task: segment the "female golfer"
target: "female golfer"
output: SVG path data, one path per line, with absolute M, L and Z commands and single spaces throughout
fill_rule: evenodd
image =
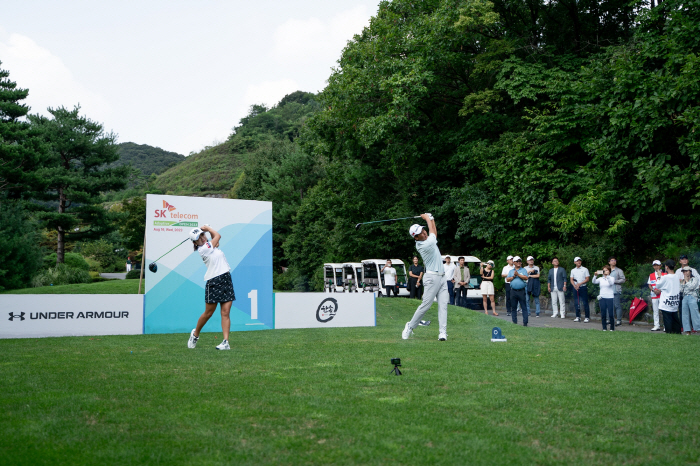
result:
M 495 288 L 493 283 L 494 275 L 493 266 L 494 268 L 494 262 L 490 260 L 486 263 L 481 263 L 480 268 L 480 274 L 482 278 L 481 288 L 483 299 L 483 305 L 486 316 L 488 314 L 488 300 L 490 299 L 493 315 L 496 316 L 500 315 L 495 310 Z
M 218 248 L 221 235 L 208 225 L 204 225 L 200 228 L 194 228 L 190 233 L 190 238 L 193 242 L 194 250 L 199 252 L 207 267 L 207 271 L 204 277 L 206 281 L 205 292 L 205 311 L 199 318 L 196 328 L 191 331 L 188 343 L 188 348 L 195 348 L 201 331 L 204 326 L 216 310 L 217 304 L 221 303 L 221 310 L 223 341 L 220 345 L 216 346 L 216 350 L 230 350 L 229 342 L 230 322 L 230 309 L 235 297 L 230 271 L 230 267 L 223 252 Z M 205 232 L 209 232 L 212 241 L 207 241 Z

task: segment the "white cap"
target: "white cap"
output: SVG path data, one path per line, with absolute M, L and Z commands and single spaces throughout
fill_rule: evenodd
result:
M 581 258 L 577 256 L 574 258 L 574 262 L 579 261 L 581 261 Z
M 521 261 L 521 258 L 519 256 L 515 256 L 514 258 L 513 256 L 513 262 Z
M 199 228 L 193 228 L 189 234 L 190 239 L 193 241 L 197 241 L 202 233 L 204 232 Z
M 528 256 L 527 258 L 528 262 L 530 260 L 534 260 L 534 257 L 532 256 Z
M 512 257 L 514 256 L 510 255 L 508 257 L 507 255 L 507 260 L 510 260 L 514 258 Z
M 652 263 L 652 265 L 661 265 L 661 262 L 658 260 L 654 260 Z
M 409 231 L 412 237 L 414 237 L 419 234 L 420 234 L 423 229 L 423 228 L 421 225 L 415 224 L 410 227 Z
M 487 264 L 490 264 L 491 266 L 495 266 L 494 262 L 491 260 L 487 261 Z

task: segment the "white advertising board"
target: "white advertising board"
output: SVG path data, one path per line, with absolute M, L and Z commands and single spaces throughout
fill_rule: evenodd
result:
M 96 294 L 80 295 L 54 295 L 50 294 L 22 295 L 5 294 L 0 296 L 0 338 L 23 338 L 98 335 L 134 335 L 143 333 L 144 315 L 144 295 L 100 295 Z
M 369 326 L 376 326 L 376 301 L 373 293 L 275 293 L 275 329 L 310 328 L 358 327 Z

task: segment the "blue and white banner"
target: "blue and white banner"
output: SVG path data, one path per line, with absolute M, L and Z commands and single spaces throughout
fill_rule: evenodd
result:
M 231 309 L 231 331 L 274 329 L 274 318 L 272 280 L 272 202 L 159 195 L 147 195 L 145 276 L 146 284 L 145 319 L 144 333 L 188 333 L 196 324 L 205 307 L 204 294 L 206 266 L 189 240 L 168 254 L 157 262 L 157 272 L 151 272 L 147 266 L 186 238 L 192 228 L 208 224 L 221 234 L 220 247 L 229 263 L 236 297 Z M 220 314 L 218 310 L 204 328 L 204 332 L 221 332 Z

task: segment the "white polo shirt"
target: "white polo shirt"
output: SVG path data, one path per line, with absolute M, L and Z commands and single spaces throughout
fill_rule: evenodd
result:
M 582 267 L 576 267 L 571 270 L 570 277 L 574 278 L 576 284 L 580 284 L 588 277 L 590 277 L 590 273 L 586 267 L 580 266 Z M 586 283 L 584 286 L 588 284 Z
M 416 241 L 416 247 L 423 260 L 426 271 L 426 273 L 433 273 L 444 274 L 445 272 L 444 267 L 439 249 L 437 246 L 436 234 L 430 233 L 427 239 L 423 241 Z
M 384 282 L 385 286 L 395 286 L 396 284 L 396 270 L 392 267 L 386 267 L 383 272 L 384 276 Z
M 218 248 L 213 247 L 211 243 L 208 241 L 203 245 L 198 247 L 198 251 L 204 262 L 207 267 L 207 271 L 203 279 L 207 281 L 220 275 L 222 275 L 230 271 L 231 269 L 227 261 L 224 253 Z
M 449 265 L 447 263 L 443 264 L 443 265 L 445 272 L 445 280 L 450 282 L 453 278 L 454 272 L 456 266 L 454 262 L 451 261 Z

